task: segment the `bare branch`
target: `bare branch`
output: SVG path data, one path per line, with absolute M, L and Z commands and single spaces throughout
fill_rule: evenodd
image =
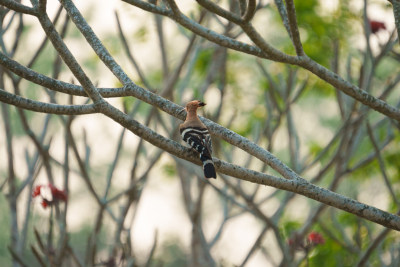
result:
M 243 21 L 247 23 L 247 22 L 251 21 L 255 14 L 256 10 L 256 0 L 248 0 L 248 8 L 247 6 L 246 12 L 243 17 Z
M 261 244 L 269 227 L 267 226 L 265 226 L 254 243 L 250 250 L 243 261 L 240 265 L 241 266 L 245 266 L 245 265 L 251 257 L 261 246 Z
M 163 28 L 163 20 L 162 22 L 163 17 L 159 15 L 156 14 L 155 17 L 157 33 L 161 55 L 162 62 L 163 78 L 166 79 L 168 78 L 169 70 L 167 54 L 165 40 Z
M 39 263 L 41 265 L 39 266 L 46 267 L 45 260 L 43 259 L 42 258 L 40 254 L 34 246 L 31 246 L 31 250 L 33 254 Z
M 242 17 L 245 13 L 247 8 L 247 0 L 238 0 L 239 3 L 240 13 Z
M 42 53 L 43 52 L 45 47 L 49 40 L 45 34 L 44 37 L 41 43 L 37 49 L 33 56 L 29 62 L 26 66 L 27 68 L 31 68 L 38 58 Z M 61 15 L 62 10 L 62 6 L 61 5 L 58 9 L 56 14 L 53 20 L 53 24 L 56 26 Z M 66 22 L 65 24 L 67 24 Z
M 169 17 L 188 29 L 197 34 L 213 42 L 226 47 L 239 51 L 257 56 L 264 58 L 269 58 L 267 54 L 266 56 L 259 48 L 255 47 L 225 36 L 219 34 L 211 30 L 206 28 L 199 24 L 191 20 L 180 12 L 178 8 L 176 13 L 169 12 L 166 14 L 162 14 Z M 139 0 L 128 0 L 134 2 L 133 5 L 140 7 L 144 3 Z
M 0 89 L 0 101 L 5 103 L 10 104 L 23 109 L 39 112 L 46 113 L 68 115 L 79 115 L 96 113 L 97 112 L 93 104 L 83 105 L 62 105 L 42 102 L 29 99 L 16 95 L 12 94 Z
M 24 5 L 13 0 L 0 0 L 0 5 L 6 6 L 8 8 L 17 12 L 18 12 L 35 16 L 39 15 L 38 14 L 38 13 L 35 9 Z
M 196 0 L 198 3 L 209 11 L 219 15 L 220 16 L 234 23 L 239 25 L 243 23 L 243 21 L 240 17 L 235 14 L 220 7 L 218 5 L 211 1 L 207 0 Z
M 288 17 L 287 12 L 285 6 L 283 2 L 283 0 L 274 0 L 281 18 L 286 29 L 286 30 L 292 40 L 292 33 L 290 29 Z
M 73 85 L 54 79 L 50 78 L 46 76 L 36 72 L 24 66 L 3 54 L 4 53 L 0 53 L 0 63 L 4 68 L 13 72 L 19 76 L 25 79 L 34 83 L 59 92 L 76 95 L 83 96 L 87 96 L 87 95 L 81 86 Z
M 122 1 L 138 7 L 143 9 L 144 10 L 158 14 L 162 15 L 167 16 L 171 15 L 171 11 L 169 10 L 164 9 L 153 4 L 148 2 L 146 2 L 139 0 L 122 0 Z
M 7 247 L 13 258 L 15 260 L 23 267 L 28 267 L 28 266 L 23 260 L 21 256 L 19 255 L 18 254 L 14 249 L 9 246 Z
M 104 100 L 89 79 L 72 54 L 66 46 L 63 41 L 61 37 L 55 29 L 54 26 L 48 17 L 46 13 L 39 13 L 38 17 L 43 29 L 48 37 L 51 41 L 55 49 L 57 50 L 61 57 L 68 66 L 75 76 L 79 81 L 83 87 L 85 91 L 93 101 L 96 107 L 96 108 L 104 104 Z
M 365 105 L 370 107 L 400 122 L 400 110 L 377 98 L 369 94 L 365 91 L 345 80 L 338 75 L 308 58 L 307 58 L 298 65 L 305 68 L 343 92 L 348 95 L 359 101 Z
M 372 254 L 372 253 L 377 247 L 391 231 L 390 229 L 384 229 L 370 244 L 366 251 L 362 254 L 356 266 L 359 267 L 365 266 L 365 265 Z
M 302 45 L 300 38 L 299 30 L 297 24 L 296 13 L 295 6 L 293 0 L 286 0 L 286 6 L 288 17 L 289 24 L 292 40 L 296 50 L 296 54 L 299 56 L 305 56 Z
M 395 24 L 397 29 L 397 33 L 399 44 L 400 42 L 400 1 L 396 0 L 389 0 L 391 3 L 393 7 L 393 12 L 395 20 Z
M 13 251 L 17 249 L 18 235 L 18 225 L 19 225 L 17 217 L 17 189 L 15 169 L 14 156 L 14 151 L 12 130 L 10 120 L 11 120 L 10 116 L 9 107 L 3 103 L 1 103 L 2 116 L 3 118 L 5 135 L 6 139 L 6 151 L 8 156 L 7 161 L 7 173 L 8 195 L 9 195 L 8 199 L 10 212 L 11 221 L 10 240 L 11 238 L 10 247 Z M 0 85 L 4 86 L 3 79 L 0 79 Z
M 367 132 L 371 142 L 374 148 L 379 165 L 384 181 L 389 192 L 394 202 L 399 206 L 399 202 L 394 191 L 392 186 L 386 173 L 386 170 L 385 165 L 380 152 L 379 147 L 375 138 L 370 124 L 367 121 Z
M 150 251 L 150 253 L 146 262 L 145 267 L 150 267 L 151 265 L 152 260 L 153 262 L 153 257 L 157 246 L 158 240 L 158 232 L 156 229 L 154 236 L 153 244 L 152 247 Z
M 125 51 L 130 61 L 136 70 L 138 75 L 145 87 L 151 90 L 152 90 L 152 88 L 145 77 L 145 76 L 142 71 L 138 64 L 134 58 L 129 48 L 129 46 L 124 34 L 120 21 L 118 14 L 119 13 L 115 13 L 118 28 L 119 32 L 120 38 L 124 47 L 124 51 Z

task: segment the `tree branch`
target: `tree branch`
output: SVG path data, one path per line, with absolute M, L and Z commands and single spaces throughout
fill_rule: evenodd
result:
M 300 194 L 318 201 L 327 205 L 335 207 L 393 229 L 400 230 L 400 217 L 365 204 L 312 184 L 301 178 L 290 180 L 284 179 L 261 173 L 219 160 L 214 158 L 214 162 L 218 172 L 234 177 L 254 183 L 266 185 Z M 192 162 L 200 166 L 201 164 L 196 153 L 172 140 L 169 140 L 148 128 L 132 120 L 128 115 L 121 113 L 117 113 L 115 108 L 110 105 L 110 109 L 106 109 L 106 115 L 145 140 L 178 157 Z M 298 176 L 293 172 L 294 175 Z
M 331 71 L 307 57 L 298 65 L 308 70 L 346 94 L 352 97 L 367 106 L 400 122 L 400 110 L 397 108 L 390 105 L 384 101 L 377 98 L 356 86 L 345 80 L 337 74 Z
M 396 30 L 397 28 L 397 34 L 399 43 L 400 45 L 400 1 L 398 0 L 390 0 L 391 3 L 393 7 L 393 12 L 395 20 Z
M 251 20 L 254 16 L 256 11 L 256 0 L 248 0 L 248 6 L 245 13 L 243 17 L 243 21 L 247 23 L 251 21 Z
M 209 29 L 204 27 L 196 22 L 191 20 L 180 12 L 178 8 L 179 13 L 168 12 L 162 15 L 167 16 L 193 32 L 209 40 L 222 46 L 226 47 L 242 52 L 260 57 L 269 59 L 269 56 L 264 53 L 258 48 L 236 40 L 226 36 L 221 35 Z M 130 3 L 138 7 L 145 5 L 145 2 L 138 0 L 122 0 L 125 2 Z M 146 8 L 143 9 L 147 10 Z
M 299 31 L 297 23 L 295 6 L 293 0 L 286 0 L 286 8 L 288 16 L 289 25 L 293 44 L 294 45 L 296 50 L 296 54 L 299 56 L 305 56 L 300 37 Z
M 138 7 L 144 10 L 154 13 L 166 16 L 170 16 L 171 15 L 171 11 L 157 6 L 151 3 L 142 1 L 140 0 L 122 0 L 122 1 Z
M 218 5 L 211 1 L 207 0 L 196 0 L 200 5 L 209 11 L 214 13 L 234 23 L 239 25 L 243 23 L 244 22 L 241 17 L 240 17 L 237 15 L 218 6 Z
M 64 115 L 79 115 L 96 113 L 97 112 L 93 104 L 83 105 L 62 105 L 42 102 L 29 99 L 16 95 L 10 93 L 0 88 L 0 101 L 9 104 L 13 105 L 20 108 L 37 112 Z
M 2 5 L 14 11 L 26 14 L 36 16 L 38 15 L 38 13 L 35 9 L 21 4 L 13 0 L 0 0 L 0 5 Z
M 105 103 L 104 99 L 101 96 L 78 63 L 63 41 L 61 37 L 55 29 L 54 26 L 49 18 L 46 13 L 39 13 L 38 18 L 41 25 L 46 34 L 61 57 L 77 79 L 81 84 L 86 92 L 93 101 L 95 106 L 99 108 Z M 42 0 L 39 3 L 39 10 L 45 10 L 46 1 Z
M 292 39 L 292 35 L 289 24 L 288 15 L 284 5 L 283 0 L 274 0 L 283 23 L 291 39 Z

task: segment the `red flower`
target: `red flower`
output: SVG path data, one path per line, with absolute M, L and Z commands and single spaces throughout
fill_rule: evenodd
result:
M 326 243 L 323 237 L 320 233 L 316 232 L 310 232 L 306 238 L 295 232 L 288 241 L 288 244 L 293 252 L 298 251 L 302 251 L 308 254 L 311 250 L 312 249 L 318 245 Z
M 386 30 L 386 27 L 384 23 L 379 21 L 371 20 L 369 20 L 370 28 L 372 33 L 374 34 L 381 30 Z
M 325 242 L 325 241 L 322 235 L 316 232 L 312 232 L 308 235 L 307 239 L 308 241 L 311 245 L 315 245 L 324 244 Z
M 42 199 L 41 204 L 43 208 L 45 208 L 52 205 L 57 203 L 60 201 L 67 201 L 67 195 L 65 191 L 64 190 L 60 190 L 53 185 L 52 184 L 48 184 L 48 186 L 39 185 L 34 187 L 32 194 L 33 199 L 34 198 L 40 196 L 41 196 Z M 41 194 L 41 190 L 45 189 L 43 188 L 48 188 L 50 191 L 52 197 L 50 200 Z
M 41 203 L 41 204 L 43 208 L 47 208 L 48 204 L 48 201 L 45 199 L 43 199 Z
M 53 198 L 53 200 L 58 200 L 65 201 L 67 200 L 67 196 L 65 191 L 64 190 L 60 190 L 55 187 L 54 185 L 50 184 L 49 185 Z
M 32 193 L 32 197 L 34 198 L 40 195 L 40 192 L 42 185 L 39 185 L 35 187 Z

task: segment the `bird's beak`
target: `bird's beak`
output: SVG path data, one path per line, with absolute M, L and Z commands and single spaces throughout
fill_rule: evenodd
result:
M 203 102 L 199 102 L 199 106 L 201 106 L 201 107 L 206 105 L 207 104 Z

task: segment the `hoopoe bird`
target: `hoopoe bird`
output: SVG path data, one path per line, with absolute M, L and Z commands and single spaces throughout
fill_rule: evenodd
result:
M 216 178 L 216 173 L 214 164 L 212 158 L 212 147 L 211 138 L 209 132 L 207 128 L 201 121 L 197 115 L 197 109 L 202 107 L 206 105 L 206 104 L 198 100 L 194 100 L 187 103 L 185 108 L 187 112 L 186 120 L 179 127 L 180 132 L 183 139 L 192 148 L 197 151 L 200 155 L 200 160 L 202 161 L 203 165 L 204 174 L 206 178 Z

